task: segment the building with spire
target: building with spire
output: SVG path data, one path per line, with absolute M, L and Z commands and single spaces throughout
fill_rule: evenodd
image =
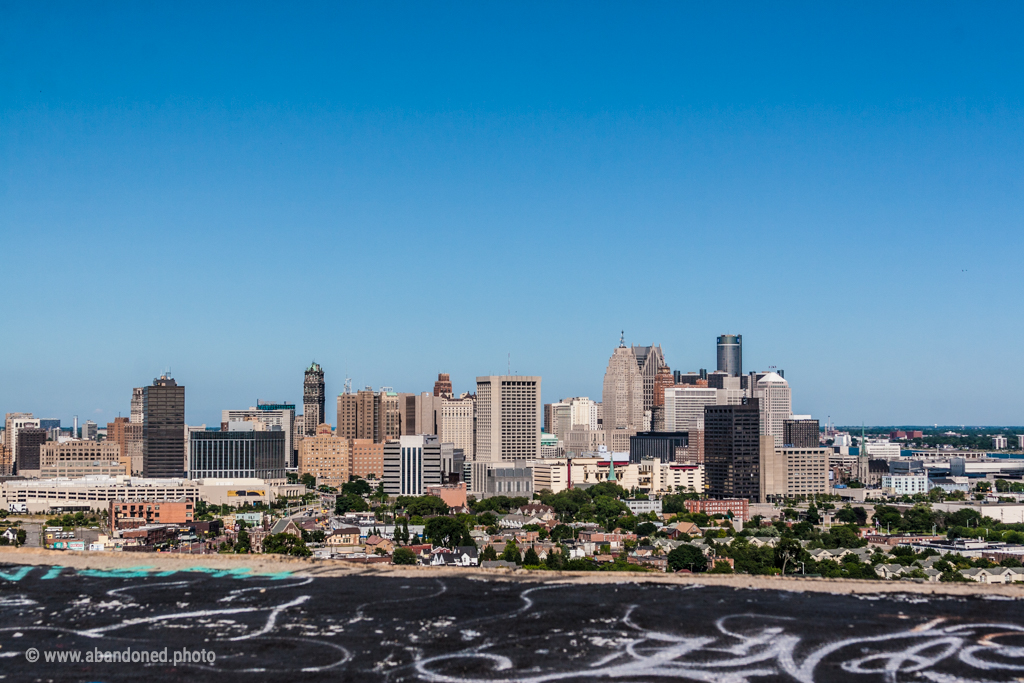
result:
M 607 431 L 628 430 L 639 431 L 643 429 L 644 406 L 644 382 L 635 353 L 624 345 L 624 332 L 609 361 L 604 378 L 602 399 L 603 429 Z M 653 375 L 651 395 L 653 399 Z
M 303 394 L 303 407 L 304 431 L 307 436 L 315 436 L 317 432 L 317 426 L 326 422 L 325 403 L 325 388 L 324 373 L 320 365 L 314 362 L 305 370 Z
M 667 369 L 667 365 L 660 345 L 642 346 L 633 345 L 629 348 L 635 358 L 643 383 L 643 411 L 650 411 L 658 404 L 655 398 L 655 381 L 658 374 L 663 368 Z

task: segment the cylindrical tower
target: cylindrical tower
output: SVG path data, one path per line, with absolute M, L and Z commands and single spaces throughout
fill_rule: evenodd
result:
M 742 375 L 742 335 L 722 335 L 717 338 L 717 370 L 720 372 L 726 372 L 733 377 L 738 377 Z

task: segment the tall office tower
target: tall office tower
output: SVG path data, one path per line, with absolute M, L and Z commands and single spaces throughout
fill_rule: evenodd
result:
M 644 403 L 644 383 L 633 352 L 625 346 L 624 342 L 620 337 L 620 345 L 613 353 L 609 361 L 604 378 L 602 403 L 603 407 L 603 429 L 607 431 L 621 429 L 641 431 L 643 425 Z
M 563 403 L 568 402 L 571 407 L 571 427 L 581 426 L 585 426 L 592 430 L 598 429 L 598 421 L 599 403 L 591 400 L 587 397 L 576 397 L 569 399 L 563 399 Z
M 391 387 L 382 387 L 377 397 L 379 433 L 374 437 L 377 442 L 386 442 L 399 437 L 402 431 L 401 420 L 402 411 L 398 395 Z
M 304 412 L 304 422 L 305 434 L 311 436 L 316 435 L 316 428 L 326 421 L 325 402 L 325 390 L 324 373 L 320 365 L 314 362 L 306 370 L 304 376 L 303 398 Z
M 128 418 L 122 417 L 116 417 L 113 422 L 108 422 L 106 428 L 107 432 L 106 441 L 117 444 L 120 448 L 121 455 L 127 456 L 127 427 L 130 423 Z
M 498 463 L 505 461 L 536 459 L 540 443 L 541 378 L 537 376 L 477 376 L 477 416 L 476 461 Z
M 18 430 L 17 451 L 14 458 L 14 462 L 17 473 L 21 474 L 27 471 L 39 469 L 41 447 L 47 443 L 47 429 L 35 427 L 25 427 Z
M 784 445 L 788 448 L 817 448 L 820 443 L 820 428 L 817 420 L 805 415 L 794 415 L 784 421 Z
M 423 392 L 416 396 L 410 396 L 412 400 L 413 414 L 411 415 L 413 422 L 409 424 L 407 428 L 403 425 L 403 435 L 410 435 L 429 434 L 434 435 L 439 434 L 440 424 L 440 413 L 443 403 L 452 397 L 438 397 L 435 393 Z
M 87 420 L 82 426 L 82 431 L 81 438 L 84 440 L 96 440 L 98 435 L 98 424 L 90 420 Z
M 21 429 L 28 428 L 39 428 L 40 424 L 38 419 L 33 417 L 33 413 L 7 413 L 5 421 L 5 434 L 6 444 L 11 460 L 16 464 L 18 440 L 18 434 Z
M 722 335 L 717 338 L 717 370 L 721 372 L 725 372 L 734 377 L 742 376 L 742 335 Z
M 337 423 L 335 431 L 336 435 L 341 438 L 358 438 L 359 410 L 359 400 L 357 394 L 348 393 L 338 394 L 337 401 Z
M 144 387 L 139 387 L 137 388 L 133 388 L 130 409 L 130 423 L 137 424 L 143 424 L 143 399 Z
M 655 407 L 664 406 L 665 402 L 665 389 L 673 387 L 675 384 L 672 372 L 668 366 L 665 366 L 660 369 L 655 377 L 653 393 L 653 401 L 652 405 Z
M 143 388 L 143 476 L 149 478 L 172 478 L 185 476 L 185 387 L 177 384 L 167 373 L 154 380 L 152 385 Z
M 761 427 L 762 433 L 773 437 L 775 447 L 781 447 L 785 442 L 784 422 L 792 416 L 791 394 L 788 382 L 782 377 L 775 373 L 767 373 L 757 383 L 755 396 L 759 401 L 761 413 Z
M 664 359 L 664 355 L 660 345 L 644 346 L 633 345 L 630 349 L 635 358 L 643 383 L 643 410 L 651 410 L 654 405 L 654 381 L 660 370 L 667 367 Z
M 426 486 L 437 486 L 441 484 L 441 464 L 440 443 L 436 435 L 419 435 L 417 436 L 404 436 L 384 444 L 384 474 L 383 481 L 385 493 L 391 496 L 407 495 L 411 496 L 424 495 Z
M 752 502 L 759 502 L 760 464 L 762 448 L 773 448 L 770 438 L 760 438 L 760 409 L 757 399 L 745 399 L 742 405 L 709 405 L 705 407 L 704 454 L 705 475 L 709 494 L 712 498 L 746 498 Z
M 461 449 L 465 456 L 471 460 L 473 452 L 473 422 L 475 399 L 470 397 L 456 399 L 442 398 L 438 418 L 438 435 L 441 442 L 453 444 L 454 449 Z
M 375 440 L 376 431 L 376 427 L 378 420 L 376 414 L 377 410 L 376 395 L 370 386 L 356 392 L 357 406 L 357 421 L 356 438 Z
M 449 373 L 439 373 L 437 381 L 435 382 L 433 394 L 436 397 L 451 397 L 453 394 L 453 388 Z
M 559 440 L 564 441 L 572 427 L 572 404 L 563 401 L 558 403 L 550 404 L 545 405 L 545 416 L 548 426 L 546 433 L 554 435 Z
M 743 397 L 742 391 L 735 389 L 715 389 L 707 387 L 697 387 L 684 386 L 665 389 L 665 431 L 679 431 L 692 432 L 704 430 L 704 407 L 708 405 L 737 405 L 742 403 Z

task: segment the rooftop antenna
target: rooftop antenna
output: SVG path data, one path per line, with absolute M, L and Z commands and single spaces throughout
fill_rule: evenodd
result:
M 620 334 L 620 348 L 625 348 L 624 339 L 624 330 L 622 330 Z

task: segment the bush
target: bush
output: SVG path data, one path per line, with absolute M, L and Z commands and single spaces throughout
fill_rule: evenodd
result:
M 718 574 L 730 574 L 734 573 L 732 566 L 726 561 L 719 560 L 715 562 L 714 567 L 707 573 Z
M 401 547 L 395 549 L 392 558 L 392 563 L 395 565 L 417 565 L 417 560 L 416 556 L 410 549 Z

